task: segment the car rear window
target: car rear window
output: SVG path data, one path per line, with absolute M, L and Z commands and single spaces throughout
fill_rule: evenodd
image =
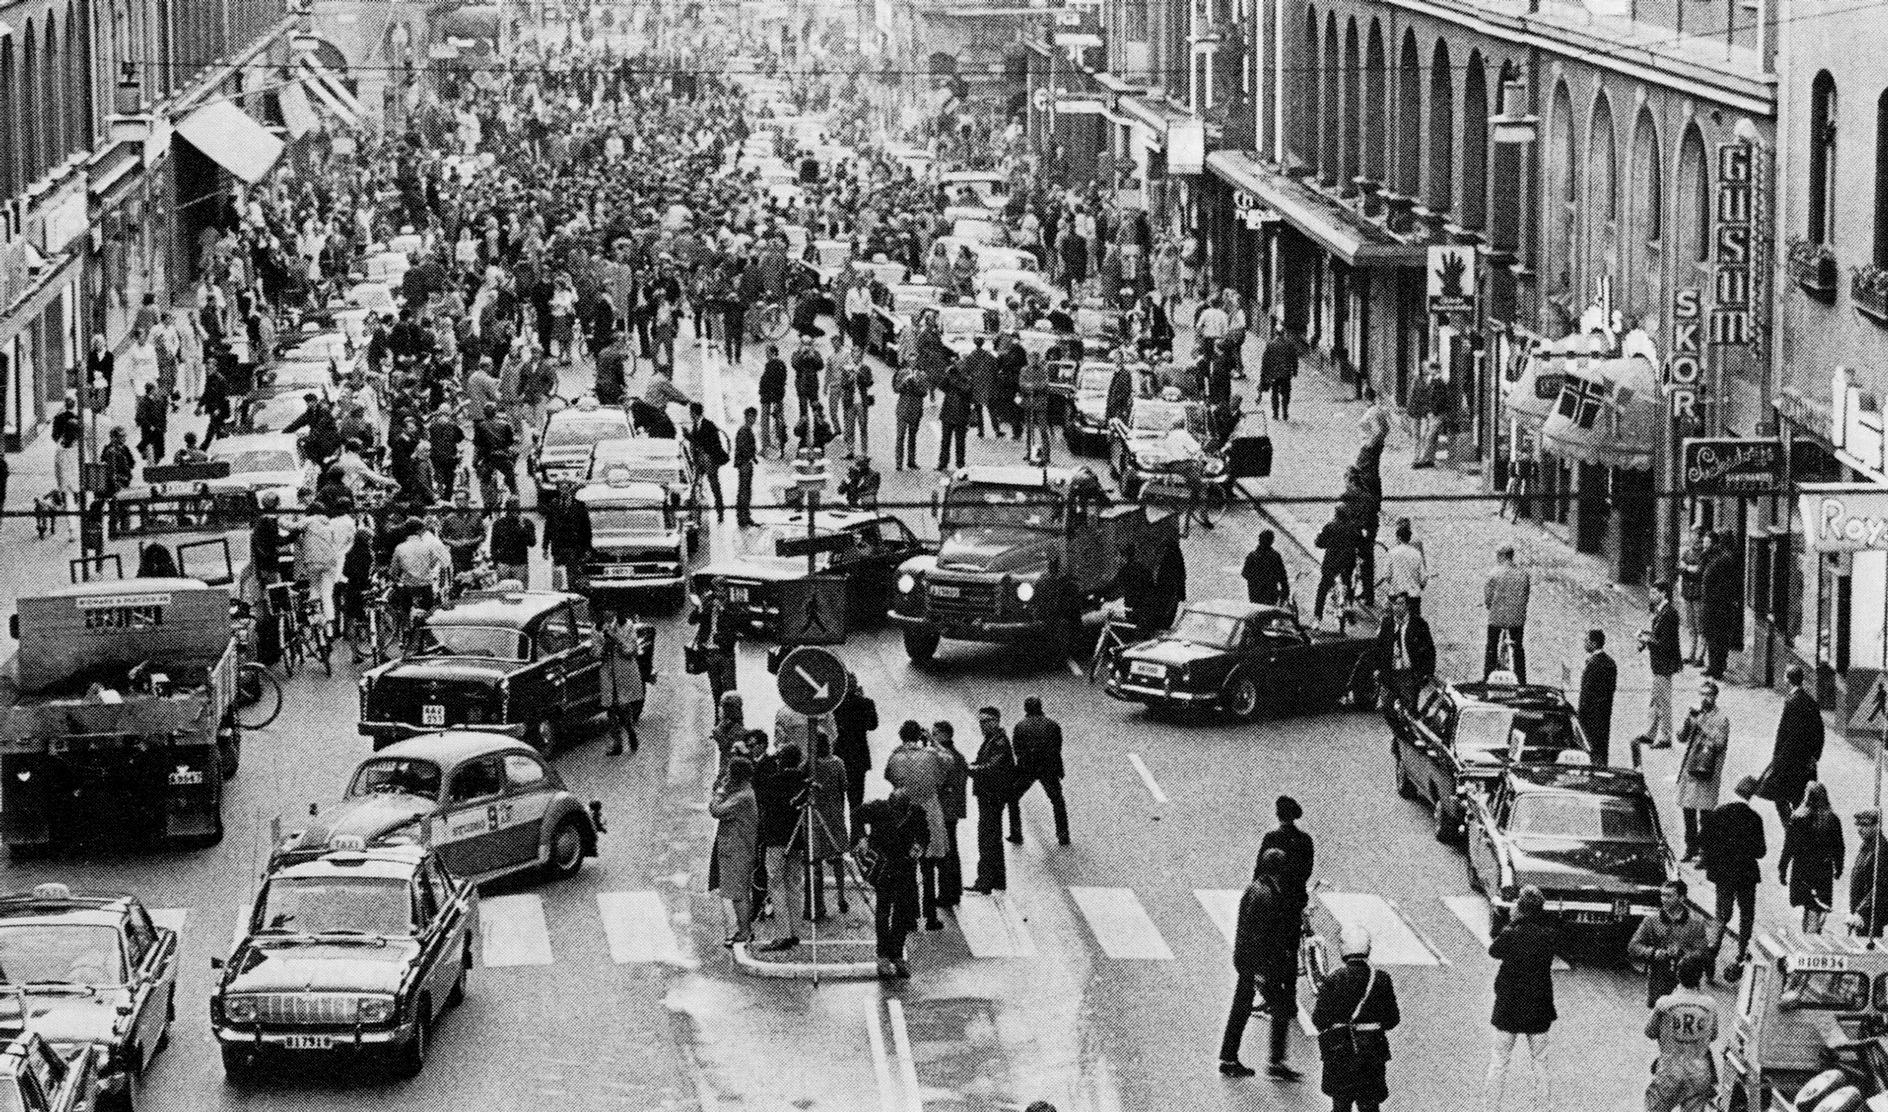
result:
M 1514 835 L 1596 841 L 1656 841 L 1658 836 L 1645 800 L 1632 797 L 1569 793 L 1539 793 L 1524 795 L 1517 800 L 1509 831 Z
M 1493 705 L 1469 705 L 1460 710 L 1454 736 L 1454 745 L 1458 751 L 1493 753 L 1507 751 L 1515 713 L 1510 708 Z

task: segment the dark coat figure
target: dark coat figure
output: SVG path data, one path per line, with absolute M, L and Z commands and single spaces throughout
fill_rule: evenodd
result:
M 1705 674 L 1712 678 L 1722 678 L 1731 643 L 1735 636 L 1738 611 L 1742 600 L 1738 567 L 1722 545 L 1717 545 L 1707 559 L 1702 575 L 1702 621 L 1706 652 Z
M 875 800 L 862 807 L 859 815 L 865 842 L 882 856 L 883 866 L 872 879 L 875 892 L 875 928 L 877 955 L 881 963 L 891 963 L 892 970 L 881 964 L 881 973 L 894 971 L 901 976 L 909 975 L 904 966 L 905 938 L 918 922 L 917 858 L 929 841 L 930 833 L 925 812 L 896 788 L 887 798 Z
M 1252 1012 L 1255 994 L 1262 994 L 1271 1017 L 1268 1061 L 1274 1068 L 1284 1064 L 1290 1027 L 1297 1013 L 1291 999 L 1296 977 L 1301 918 L 1292 896 L 1279 889 L 1277 876 L 1263 867 L 1267 861 L 1277 864 L 1277 855 L 1262 857 L 1260 874 L 1252 879 L 1241 898 L 1234 940 L 1235 991 L 1220 1049 L 1221 1068 L 1238 1063 L 1245 1029 Z
M 855 832 L 862 803 L 866 776 L 872 765 L 868 734 L 880 727 L 876 702 L 864 694 L 855 680 L 851 682 L 847 693 L 833 713 L 836 735 L 833 752 L 845 764 L 846 780 L 845 792 Z
M 1034 784 L 1040 783 L 1050 802 L 1059 844 L 1070 844 L 1070 835 L 1067 808 L 1061 785 L 1065 771 L 1063 756 L 1063 734 L 1060 724 L 1043 713 L 1038 698 L 1026 700 L 1024 716 L 1017 721 L 1012 732 L 1012 745 L 1017 767 L 1017 775 L 1009 803 L 1010 841 L 1022 842 L 1020 800 Z
M 1589 654 L 1581 671 L 1577 710 L 1578 721 L 1590 744 L 1593 764 L 1603 766 L 1609 763 L 1611 721 L 1618 674 L 1617 663 L 1602 647 Z
M 1845 840 L 1840 821 L 1832 811 L 1823 809 L 1798 812 L 1789 820 L 1778 864 L 1780 878 L 1788 885 L 1790 905 L 1825 913 L 1833 907 L 1833 884 L 1842 874 L 1846 858 Z
M 1849 911 L 1861 921 L 1858 933 L 1870 938 L 1880 937 L 1884 926 L 1888 926 L 1888 861 L 1882 861 L 1878 872 L 1877 860 L 1888 847 L 1878 830 L 1866 833 L 1850 869 Z
M 1247 586 L 1249 602 L 1261 605 L 1284 605 L 1290 593 L 1289 580 L 1282 556 L 1274 546 L 1269 529 L 1261 535 L 1256 547 L 1246 556 L 1242 568 L 1242 576 Z
M 1789 812 L 1801 803 L 1806 786 L 1815 779 L 1824 743 L 1824 723 L 1816 699 L 1800 686 L 1793 688 L 1785 700 L 1776 733 L 1772 756 L 1767 770 L 1760 781 L 1759 797 L 1774 801 L 1781 816 L 1787 821 Z
M 1762 820 L 1748 804 L 1739 799 L 1734 799 L 1717 807 L 1707 815 L 1700 837 L 1703 872 L 1715 886 L 1755 885 L 1760 876 L 1760 864 L 1767 851 Z
M 1290 822 L 1282 821 L 1280 826 L 1266 833 L 1260 842 L 1259 859 L 1268 851 L 1276 849 L 1283 853 L 1285 859 L 1279 870 L 1279 885 L 1281 892 L 1293 899 L 1300 915 L 1309 903 L 1309 883 L 1314 871 L 1315 847 L 1312 836 Z M 1254 875 L 1258 875 L 1259 865 L 1256 860 Z
M 1435 674 L 1436 650 L 1428 622 L 1419 614 L 1412 613 L 1404 620 L 1400 640 L 1400 657 L 1405 662 L 1409 680 L 1413 683 L 1412 691 L 1418 688 Z M 1384 619 L 1376 639 L 1376 659 L 1386 676 L 1393 675 L 1399 655 L 1399 636 L 1396 619 L 1393 614 Z
M 1490 956 L 1500 962 L 1494 982 L 1495 1001 L 1490 1024 L 1498 1031 L 1524 1035 L 1545 1034 L 1557 1018 L 1552 973 L 1552 966 L 1559 940 L 1554 924 L 1544 915 L 1529 915 L 1512 920 L 1493 941 L 1489 949 Z
M 967 768 L 972 792 L 978 804 L 977 825 L 978 860 L 975 888 L 987 891 L 1005 889 L 1006 873 L 1002 829 L 1002 809 L 1012 799 L 1016 777 L 1016 763 L 1009 736 L 999 726 L 984 737 L 974 760 Z
M 1372 1111 L 1388 1098 L 1387 1072 L 1388 1050 L 1375 1059 L 1360 1059 L 1350 1050 L 1353 1019 L 1356 1024 L 1372 1024 L 1386 1033 L 1401 1022 L 1393 980 L 1388 973 L 1372 967 L 1366 957 L 1348 957 L 1343 966 L 1333 972 L 1320 984 L 1312 1018 L 1317 1030 L 1323 1064 L 1321 1090 L 1344 1107 L 1351 1105 Z

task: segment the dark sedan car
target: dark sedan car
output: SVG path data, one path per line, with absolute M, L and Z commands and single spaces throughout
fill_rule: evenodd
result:
M 1306 629 L 1291 610 L 1234 600 L 1219 599 L 1187 603 L 1168 632 L 1126 648 L 1117 655 L 1107 681 L 1107 693 L 1114 698 L 1168 708 L 1217 708 L 1240 718 L 1251 719 L 1263 711 L 1324 710 L 1341 704 L 1368 705 L 1374 690 L 1371 638 Z
M 1661 885 L 1678 875 L 1677 865 L 1661 831 L 1657 810 L 1638 771 L 1569 765 L 1538 764 L 1509 766 L 1488 793 L 1469 796 L 1467 826 L 1469 883 L 1490 899 L 1492 929 L 1498 931 L 1508 922 L 1521 887 L 1536 886 L 1564 927 L 1603 935 L 1622 949 L 1641 919 L 1659 910 Z
M 695 572 L 691 581 L 695 597 L 721 591 L 730 615 L 750 634 L 774 636 L 779 620 L 778 583 L 805 578 L 809 573 L 805 545 L 813 544 L 813 574 L 844 577 L 847 589 L 847 623 L 853 627 L 878 621 L 886 614 L 897 570 L 905 560 L 929 550 L 900 519 L 872 510 L 819 510 L 810 533 L 805 512 L 756 512 L 756 527 L 744 530 L 735 538 L 736 552 Z
M 548 752 L 562 731 L 597 715 L 601 709 L 601 657 L 595 628 L 585 598 L 561 592 L 481 592 L 469 594 L 429 615 L 417 635 L 416 647 L 406 657 L 368 671 L 360 680 L 360 732 L 373 737 L 376 749 L 405 737 L 452 727 L 467 727 L 514 736 Z
M 1389 712 L 1393 727 L 1392 754 L 1396 786 L 1403 798 L 1424 801 L 1431 809 L 1437 841 L 1450 842 L 1460 838 L 1469 794 L 1484 791 L 1509 763 L 1590 763 L 1588 744 L 1578 724 L 1575 709 L 1560 689 L 1550 686 L 1431 680 L 1417 695 L 1414 710 L 1399 704 Z

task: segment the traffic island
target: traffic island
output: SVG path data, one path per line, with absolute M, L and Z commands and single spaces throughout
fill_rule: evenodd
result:
M 765 943 L 737 943 L 731 948 L 736 967 L 748 975 L 762 978 L 819 980 L 828 979 L 876 979 L 878 972 L 874 938 L 836 937 L 816 940 L 803 939 L 797 947 L 784 951 L 757 952 L 754 947 Z

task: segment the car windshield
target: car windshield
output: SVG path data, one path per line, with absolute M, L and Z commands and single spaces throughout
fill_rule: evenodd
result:
M 1110 389 L 1116 369 L 1111 365 L 1083 367 L 1078 373 L 1076 381 L 1076 390 L 1080 393 L 1105 393 Z
M 1515 714 L 1512 708 L 1495 705 L 1468 705 L 1461 710 L 1455 727 L 1454 744 L 1458 751 L 1482 753 L 1503 753 L 1509 748 L 1510 730 Z
M 396 793 L 431 799 L 438 798 L 441 785 L 441 769 L 433 761 L 396 757 L 383 757 L 369 760 L 358 769 L 346 795 L 352 797 L 383 793 Z
M 657 534 L 665 531 L 666 524 L 664 511 L 653 509 L 613 508 L 592 508 L 590 515 L 593 532 L 600 533 L 607 532 L 645 534 Z
M 1645 800 L 1635 797 L 1559 792 L 1527 794 L 1517 800 L 1509 833 L 1518 836 L 1569 839 L 1587 841 L 1655 842 L 1658 837 Z
M 229 462 L 231 473 L 236 475 L 294 471 L 297 467 L 296 457 L 292 451 L 276 449 L 245 449 L 226 453 L 217 453 L 212 456 L 216 460 Z
M 337 877 L 277 878 L 269 881 L 262 895 L 254 927 L 260 933 L 317 934 L 348 934 L 375 937 L 405 937 L 413 935 L 411 903 L 406 882 L 401 879 L 359 876 Z
M 1134 404 L 1131 415 L 1131 424 L 1134 432 L 1164 434 L 1178 425 L 1203 441 L 1206 428 L 1204 407 L 1195 403 L 1166 401 L 1155 399 L 1139 399 Z
M 499 627 L 436 624 L 427 626 L 422 632 L 419 651 L 422 655 L 463 656 L 518 661 L 529 659 L 525 637 L 516 630 Z
M 615 416 L 599 415 L 551 421 L 544 435 L 544 447 L 562 447 L 585 446 L 607 439 L 627 437 L 630 432 L 627 419 L 619 413 Z
M 1173 639 L 1211 648 L 1228 649 L 1236 646 L 1243 622 L 1239 618 L 1188 609 L 1182 612 L 1168 636 Z
M 947 496 L 942 523 L 943 530 L 966 527 L 993 526 L 1058 531 L 1062 528 L 1063 509 L 1061 500 L 1055 492 L 1037 487 L 1012 487 L 965 484 L 953 488 Z
M 113 986 L 125 984 L 118 929 L 108 925 L 38 921 L 0 924 L 0 984 L 21 985 L 40 983 L 64 983 Z
M 957 307 L 945 307 L 938 310 L 939 328 L 941 333 L 950 334 L 981 334 L 986 332 L 986 318 L 983 310 Z

